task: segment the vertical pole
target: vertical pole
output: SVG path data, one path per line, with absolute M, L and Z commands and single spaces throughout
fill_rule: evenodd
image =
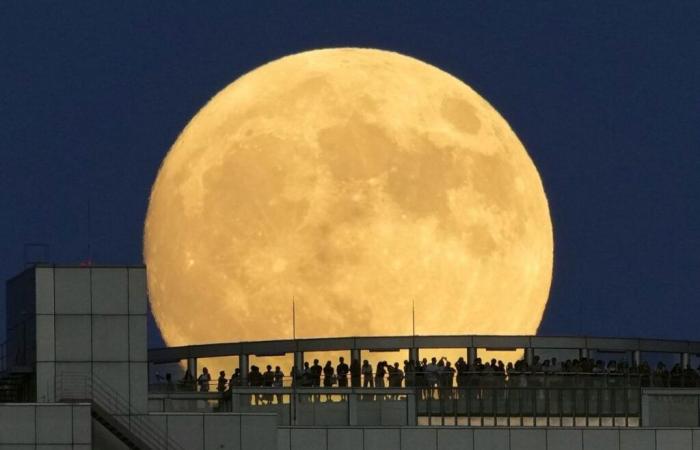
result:
M 360 362 L 361 363 L 362 362 L 361 357 L 361 350 L 359 349 L 351 349 L 351 361 L 356 360 Z
M 292 303 L 292 326 L 293 339 L 296 340 L 296 328 L 295 309 L 295 299 L 293 296 Z
M 294 360 L 295 374 L 299 375 L 303 373 L 304 356 L 304 352 L 302 351 L 295 351 L 294 354 Z
M 195 380 L 198 376 L 197 371 L 197 358 L 188 358 L 187 361 L 187 369 L 193 377 Z
M 689 353 L 685 352 L 681 354 L 681 363 L 682 369 L 686 369 L 690 363 L 690 357 Z
M 588 348 L 582 348 L 580 349 L 579 350 L 579 359 L 588 358 L 589 356 L 589 352 Z
M 418 362 L 419 360 L 419 349 L 416 347 L 413 347 L 409 348 L 409 360 L 411 361 Z
M 467 363 L 472 366 L 475 362 L 477 357 L 477 352 L 475 347 L 468 347 L 467 350 Z
M 530 367 L 533 365 L 534 361 L 534 352 L 532 348 L 526 348 L 525 351 L 525 359 L 528 366 Z
M 641 363 L 641 352 L 638 350 L 634 350 L 632 354 L 633 366 L 638 367 Z
M 249 365 L 249 354 L 240 353 L 239 356 L 239 366 L 241 381 L 241 386 L 247 386 L 248 379 Z

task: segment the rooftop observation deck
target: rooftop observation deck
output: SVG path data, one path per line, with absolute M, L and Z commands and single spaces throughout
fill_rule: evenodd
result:
M 276 412 L 281 425 L 353 425 L 386 426 L 396 425 L 637 427 L 642 426 L 699 426 L 700 419 L 700 377 L 690 366 L 700 352 L 700 342 L 630 338 L 516 336 L 463 336 L 397 336 L 303 339 L 254 342 L 224 343 L 153 349 L 148 351 L 149 363 L 157 364 L 185 361 L 191 373 L 197 373 L 197 358 L 236 357 L 242 373 L 238 382 L 218 387 L 215 379 L 202 393 L 202 384 L 176 382 L 151 385 L 149 407 L 154 411 L 186 411 Z M 429 381 L 427 376 L 401 365 L 402 375 L 397 384 L 390 373 L 378 386 L 367 387 L 361 377 L 349 374 L 346 386 L 323 386 L 323 381 L 310 382 L 299 373 L 271 386 L 249 379 L 249 358 L 294 354 L 294 367 L 303 367 L 305 352 L 348 352 L 351 360 L 362 361 L 364 352 L 406 351 L 405 360 L 416 361 L 438 355 L 435 349 L 462 349 L 467 369 Z M 477 364 L 480 351 L 485 350 L 523 350 L 523 364 L 505 371 L 487 370 Z M 563 368 L 543 367 L 542 360 L 553 350 L 568 350 L 575 361 L 604 362 L 603 366 L 574 364 Z M 673 367 L 658 369 L 646 362 L 660 356 L 673 363 Z M 616 361 L 611 370 L 608 361 Z

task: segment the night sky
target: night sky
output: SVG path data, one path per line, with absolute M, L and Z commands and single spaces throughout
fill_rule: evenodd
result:
M 554 280 L 540 334 L 652 337 L 700 340 L 700 32 L 700 4 L 696 2 L 528 2 L 425 2 L 420 8 L 407 2 L 221 2 L 110 2 L 17 1 L 0 3 L 0 278 L 9 278 L 25 267 L 25 243 L 48 243 L 50 263 L 76 263 L 87 259 L 90 241 L 95 264 L 142 264 L 142 230 L 150 189 L 163 157 L 189 119 L 216 93 L 239 76 L 268 61 L 309 49 L 347 46 L 370 47 L 396 51 L 426 61 L 464 80 L 503 115 L 527 148 L 539 171 L 549 200 L 555 235 Z M 0 320 L 0 340 L 4 332 L 4 320 Z M 28 257 L 42 253 L 33 247 Z M 154 333 L 150 345 L 159 344 Z

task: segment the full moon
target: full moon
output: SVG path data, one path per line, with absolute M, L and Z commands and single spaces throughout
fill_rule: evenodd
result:
M 343 48 L 303 52 L 276 60 L 249 72 L 220 91 L 191 120 L 167 154 L 153 187 L 145 225 L 144 250 L 151 307 L 167 345 L 292 338 L 292 302 L 296 303 L 296 337 L 411 335 L 415 305 L 415 334 L 535 334 L 548 299 L 552 275 L 553 235 L 547 200 L 538 172 L 521 142 L 495 109 L 465 83 L 432 65 L 392 52 L 368 49 Z

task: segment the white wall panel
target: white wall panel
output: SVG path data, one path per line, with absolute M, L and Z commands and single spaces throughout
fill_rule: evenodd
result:
M 68 404 L 63 405 L 59 404 L 53 405 L 40 405 L 36 406 L 36 435 L 38 444 L 72 444 L 73 433 L 72 420 L 72 405 Z
M 93 375 L 94 373 L 93 384 L 96 386 L 101 386 L 108 397 L 116 393 L 124 404 L 119 404 L 122 402 L 117 402 L 101 405 L 109 410 L 109 412 L 119 414 L 127 414 L 130 412 L 124 407 L 129 401 L 130 395 L 129 386 L 130 388 L 129 364 L 125 362 L 95 362 L 93 365 Z
M 112 362 L 129 360 L 129 321 L 127 316 L 103 316 L 97 315 L 92 317 L 92 348 L 94 361 L 108 361 Z
M 36 343 L 37 347 L 36 352 L 36 361 L 55 361 L 55 338 L 54 315 L 36 315 Z
M 38 362 L 36 365 L 36 398 L 37 402 L 52 402 L 56 400 L 54 394 L 55 392 L 55 363 L 51 362 Z
M 91 295 L 90 272 L 89 270 L 78 268 L 54 268 L 55 304 L 55 314 L 91 314 Z
M 240 417 L 226 414 L 209 414 L 204 416 L 204 437 L 205 441 L 204 446 L 205 450 L 216 450 L 220 449 L 229 450 L 240 450 Z
M 619 450 L 619 430 L 614 429 L 606 430 L 584 429 L 583 432 L 583 450 Z
M 147 321 L 146 316 L 129 316 L 129 361 L 146 362 L 147 360 Z
M 77 362 L 81 361 L 86 362 L 92 360 L 91 345 L 91 316 L 87 315 L 63 315 L 55 317 L 56 341 L 56 361 L 73 361 Z
M 519 428 L 510 430 L 510 450 L 524 450 L 547 449 L 547 437 L 545 429 L 535 429 L 537 428 L 529 429 Z
M 273 415 L 240 415 L 241 425 L 241 448 L 245 450 L 265 450 L 277 448 L 277 417 Z
M 302 428 L 293 430 L 291 437 L 291 450 L 325 449 L 330 448 L 327 439 L 327 430 L 322 428 L 311 428 L 307 429 Z
M 128 294 L 129 298 L 129 314 L 147 314 L 147 290 L 146 273 L 145 268 L 128 268 L 129 290 Z
M 204 438 L 203 434 L 204 430 L 203 415 L 178 415 L 172 414 L 167 416 L 167 426 L 169 438 L 180 444 L 181 447 L 188 450 L 202 450 L 203 446 Z
M 508 450 L 509 442 L 509 430 L 505 429 L 474 429 L 474 450 Z
M 363 448 L 363 432 L 361 429 L 343 428 L 330 428 L 328 431 L 328 445 L 330 449 L 337 450 L 355 450 Z
M 148 370 L 147 363 L 135 363 L 133 362 L 129 364 L 129 372 L 130 384 L 129 393 L 132 412 L 143 413 L 148 412 L 148 383 L 147 385 Z
M 368 428 L 364 430 L 364 450 L 400 450 L 400 431 L 396 428 L 391 429 L 389 428 Z
M 73 424 L 72 428 L 73 442 L 76 444 L 91 444 L 91 409 L 90 405 L 73 405 Z
M 0 442 L 7 444 L 33 444 L 35 441 L 35 406 L 24 406 L 4 404 L 0 404 Z
M 401 450 L 407 450 L 417 449 L 426 450 L 437 450 L 437 429 L 421 427 L 422 428 L 401 428 Z
M 94 314 L 127 314 L 129 309 L 128 302 L 128 293 L 127 268 L 92 268 L 92 310 Z
M 473 444 L 474 438 L 473 433 L 473 429 L 461 428 L 449 429 L 451 428 L 441 428 L 437 430 L 438 434 L 438 450 L 473 450 Z
M 656 431 L 656 450 L 692 450 L 692 430 L 666 430 L 660 429 Z
M 36 292 L 36 314 L 54 314 L 54 268 L 44 268 L 38 267 L 35 272 Z
M 582 450 L 583 446 L 582 441 L 583 441 L 582 432 L 580 429 L 564 430 L 550 429 L 547 430 L 547 450 Z

